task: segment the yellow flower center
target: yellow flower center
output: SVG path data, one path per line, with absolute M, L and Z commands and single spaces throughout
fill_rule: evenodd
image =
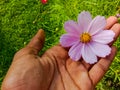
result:
M 88 33 L 82 33 L 80 36 L 80 40 L 82 43 L 86 43 L 90 42 L 91 38 L 91 35 Z

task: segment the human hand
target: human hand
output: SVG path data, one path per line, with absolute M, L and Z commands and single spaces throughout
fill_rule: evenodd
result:
M 15 55 L 12 63 L 2 84 L 2 90 L 93 90 L 98 82 L 101 80 L 105 73 L 108 69 L 114 58 L 116 53 L 116 49 L 113 45 L 111 48 L 112 48 L 111 54 L 105 58 L 101 58 L 96 64 L 92 65 L 86 63 L 82 60 L 77 62 L 71 60 L 68 55 L 68 50 L 60 45 L 57 45 L 48 50 L 40 57 L 38 54 L 41 49 L 42 49 L 44 42 L 44 38 L 45 38 L 43 30 L 39 30 L 37 34 L 35 36 L 27 46 L 16 53 Z M 116 17 L 115 17 L 112 16 L 107 19 L 107 24 L 106 29 L 110 29 L 114 31 L 115 33 L 115 38 L 114 42 L 116 40 L 120 33 L 120 24 L 117 23 L 118 21 Z

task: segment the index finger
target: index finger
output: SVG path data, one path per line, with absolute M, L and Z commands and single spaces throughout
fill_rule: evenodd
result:
M 107 20 L 107 23 L 105 29 L 109 29 L 116 23 L 118 23 L 118 18 L 114 16 L 110 16 Z

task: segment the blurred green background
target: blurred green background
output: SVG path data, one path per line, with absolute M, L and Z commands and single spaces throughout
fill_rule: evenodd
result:
M 65 32 L 63 26 L 64 22 L 67 20 L 77 20 L 77 17 L 80 12 L 84 10 L 89 11 L 93 16 L 94 17 L 97 15 L 101 15 L 107 17 L 114 15 L 120 11 L 120 0 L 49 0 L 47 4 L 43 5 L 39 0 L 0 0 L 0 86 L 1 84 L 3 79 L 11 63 L 13 57 L 16 51 L 17 51 L 26 45 L 35 34 L 40 28 L 44 29 L 46 34 L 46 39 L 45 46 L 41 52 L 43 53 L 45 50 L 58 43 L 60 35 L 61 35 Z M 115 44 L 118 48 L 118 52 L 116 57 L 109 70 L 101 81 L 97 86 L 96 89 L 99 90 L 120 90 L 120 41 L 120 37 L 116 42 Z

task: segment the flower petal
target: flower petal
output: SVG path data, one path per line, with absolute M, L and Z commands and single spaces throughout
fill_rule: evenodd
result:
M 92 35 L 92 40 L 96 42 L 102 43 L 103 44 L 107 44 L 111 42 L 112 41 L 113 41 L 115 34 L 112 30 L 103 30 L 103 31 L 93 36 Z
M 68 53 L 71 59 L 75 61 L 78 61 L 81 57 L 81 51 L 83 44 L 79 42 L 77 43 L 71 47 Z
M 65 34 L 60 37 L 60 42 L 63 47 L 68 47 L 73 45 L 77 42 L 79 42 L 79 37 L 76 36 L 71 34 Z
M 83 32 L 83 30 L 86 31 L 89 25 L 92 20 L 91 14 L 87 11 L 85 11 L 81 12 L 78 16 L 78 24 L 82 30 Z
M 69 33 L 72 33 L 73 35 L 73 33 L 78 35 L 79 33 L 80 35 L 80 31 L 81 32 L 79 27 L 77 23 L 72 20 L 68 20 L 70 21 L 65 22 L 64 26 L 65 30 Z
M 105 17 L 101 16 L 98 16 L 94 18 L 90 24 L 87 30 L 88 30 L 88 32 L 92 35 L 94 35 L 99 32 L 105 28 L 106 22 Z
M 82 49 L 82 56 L 85 62 L 91 64 L 95 64 L 93 63 L 97 62 L 97 57 L 94 53 L 89 46 L 90 45 L 85 44 Z
M 89 45 L 89 46 L 96 55 L 100 57 L 105 57 L 110 54 L 111 50 L 111 49 L 108 45 L 100 44 L 102 43 L 91 42 Z

